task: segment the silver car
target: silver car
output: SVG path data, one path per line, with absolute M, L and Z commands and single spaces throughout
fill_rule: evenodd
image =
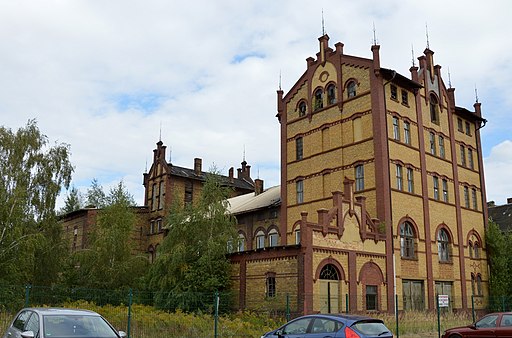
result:
M 9 326 L 3 338 L 87 338 L 122 338 L 127 336 L 125 332 L 121 331 L 116 331 L 109 322 L 96 312 L 85 310 L 58 308 L 25 308 L 18 312 L 14 319 Z

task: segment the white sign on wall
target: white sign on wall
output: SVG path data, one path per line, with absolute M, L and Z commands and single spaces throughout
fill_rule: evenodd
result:
M 439 307 L 449 307 L 449 296 L 447 295 L 438 295 L 438 303 Z

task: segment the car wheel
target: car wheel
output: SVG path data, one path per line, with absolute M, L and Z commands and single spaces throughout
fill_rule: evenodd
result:
M 453 334 L 448 337 L 449 338 L 462 338 L 462 336 L 458 334 Z

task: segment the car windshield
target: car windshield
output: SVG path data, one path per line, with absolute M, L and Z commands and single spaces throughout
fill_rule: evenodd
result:
M 356 323 L 351 326 L 355 328 L 360 332 L 367 335 L 380 335 L 384 333 L 390 332 L 389 330 L 382 322 L 378 321 L 360 321 Z
M 102 317 L 97 316 L 77 315 L 47 315 L 43 317 L 43 338 L 119 338 L 113 330 Z

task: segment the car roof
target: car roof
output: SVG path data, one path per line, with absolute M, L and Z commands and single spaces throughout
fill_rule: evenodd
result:
M 25 308 L 22 310 L 28 310 L 36 312 L 42 315 L 78 315 L 85 316 L 83 315 L 90 316 L 100 316 L 99 314 L 93 311 L 89 310 L 80 309 L 62 308 L 44 308 L 32 307 L 30 308 Z
M 371 320 L 382 321 L 381 319 L 365 316 L 363 315 L 341 314 L 315 314 L 311 315 L 307 315 L 298 318 L 316 317 L 327 318 L 338 320 L 349 321 L 354 322 L 367 320 Z

